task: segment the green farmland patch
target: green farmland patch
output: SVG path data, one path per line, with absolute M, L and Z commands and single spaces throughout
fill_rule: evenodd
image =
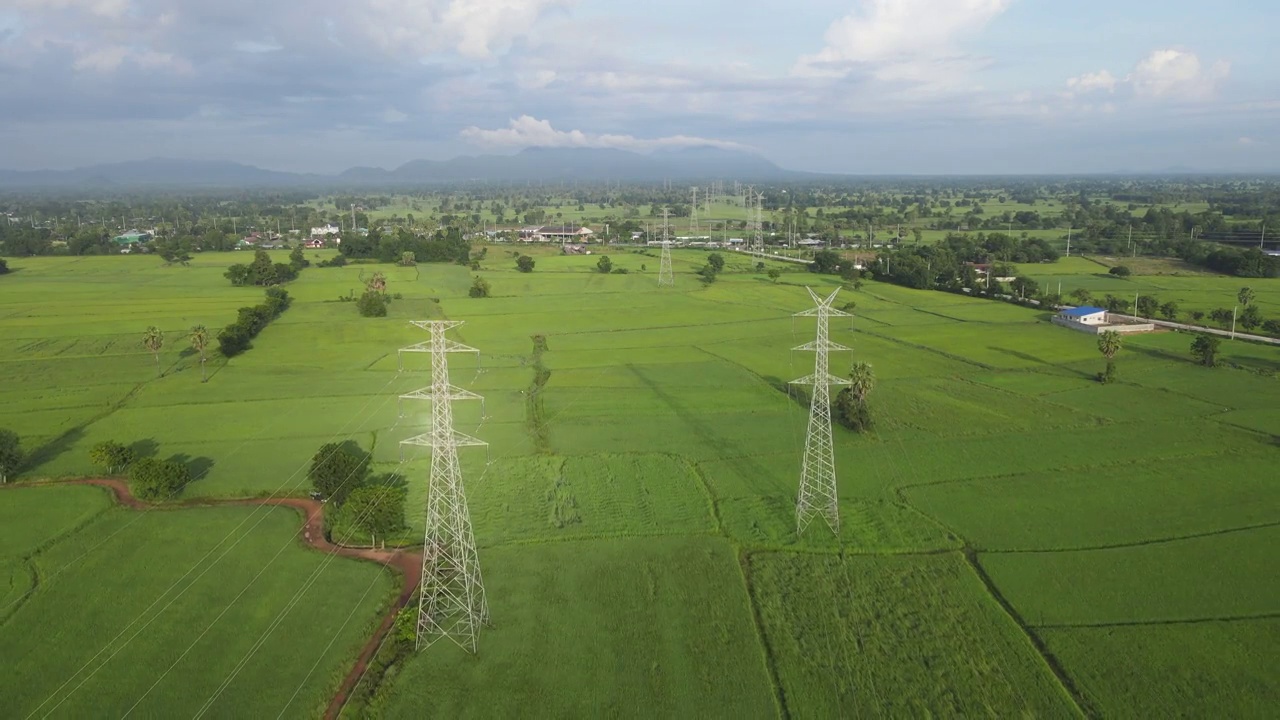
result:
M 895 557 L 832 557 L 761 554 L 750 557 L 751 591 L 760 609 L 766 640 L 776 662 L 778 677 L 789 714 L 802 717 L 875 716 L 964 716 L 990 713 L 997 716 L 1071 716 L 1072 700 L 1023 633 L 989 596 L 959 553 Z
M 777 713 L 765 659 L 752 624 L 752 613 L 733 549 L 721 539 L 647 538 L 583 541 L 481 550 L 493 627 L 481 635 L 479 653 L 474 657 L 447 643 L 412 657 L 383 696 L 377 708 L 384 717 L 524 717 L 531 713 L 562 717 L 776 717 Z
M 1273 671 L 1280 661 L 1280 619 L 1272 619 L 1172 624 L 1144 624 L 1097 628 L 1065 628 L 1039 631 L 1049 650 L 1063 665 L 1090 704 L 1103 717 L 1210 717 L 1263 718 L 1272 716 L 1280 698 L 1280 686 Z
M 1042 553 L 994 553 L 982 555 L 981 562 L 1003 594 L 1032 626 L 1088 625 L 1133 622 L 1183 621 L 1265 616 L 1280 612 L 1280 579 L 1271 569 L 1274 549 L 1280 541 L 1280 524 L 1143 545 L 1092 550 Z
M 43 581 L 29 599 L 0 625 L 0 652 L 10 663 L 4 690 L 11 712 L 66 717 L 137 712 L 147 716 L 193 715 L 207 703 L 211 713 L 221 716 L 256 714 L 316 715 L 327 702 L 339 672 L 343 672 L 391 589 L 391 575 L 373 564 L 330 558 L 297 545 L 298 514 L 288 509 L 225 508 L 137 513 L 117 509 L 33 559 Z M 336 623 L 317 624 L 316 618 L 334 618 Z

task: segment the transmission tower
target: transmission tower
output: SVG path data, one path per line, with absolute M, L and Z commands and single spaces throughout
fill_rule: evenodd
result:
M 672 267 L 668 229 L 668 210 L 664 207 L 663 214 L 664 223 L 663 228 L 662 252 L 661 256 L 659 278 L 658 283 L 659 287 L 666 286 L 674 286 L 674 277 Z
M 696 186 L 692 188 L 692 198 L 690 220 L 690 235 L 696 237 L 699 233 L 698 210 L 698 189 Z
M 792 384 L 812 385 L 813 389 L 796 511 L 798 533 L 802 534 L 815 515 L 821 515 L 835 534 L 839 535 L 839 519 L 830 408 L 830 385 L 850 385 L 850 380 L 831 375 L 828 370 L 828 351 L 846 351 L 850 348 L 828 341 L 828 319 L 833 316 L 850 315 L 831 306 L 840 288 L 824 299 L 806 287 L 815 304 L 814 308 L 794 314 L 798 316 L 813 316 L 817 318 L 817 333 L 815 341 L 793 349 L 815 352 L 814 374 L 792 381 Z
M 446 338 L 446 331 L 461 325 L 462 321 L 412 321 L 413 325 L 431 332 L 430 341 L 401 350 L 411 352 L 431 352 L 431 386 L 404 395 L 400 398 L 429 400 L 432 405 L 431 432 L 404 440 L 400 444 L 430 447 L 432 452 L 426 510 L 426 523 L 415 647 L 420 649 L 445 636 L 472 654 L 476 651 L 479 626 L 488 623 L 489 615 L 458 458 L 458 448 L 464 446 L 485 446 L 484 442 L 454 430 L 451 401 L 482 398 L 478 395 L 449 383 L 447 357 L 448 353 L 479 351 Z
M 755 251 L 764 254 L 764 218 L 762 212 L 764 204 L 764 192 L 755 192 L 755 216 L 751 221 L 751 229 L 754 229 L 755 233 L 754 244 L 755 242 Z

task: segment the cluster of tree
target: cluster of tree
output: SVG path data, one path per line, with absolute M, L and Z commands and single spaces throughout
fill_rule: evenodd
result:
M 1216 366 L 1216 359 L 1220 344 L 1220 340 L 1216 337 L 1208 334 L 1201 333 L 1196 336 L 1191 345 L 1190 350 L 1193 357 L 1201 364 L 1206 367 L 1212 367 Z
M 406 252 L 413 252 L 416 262 L 453 262 L 466 265 L 470 263 L 471 246 L 457 226 L 435 231 L 434 235 L 424 235 L 407 228 L 391 229 L 385 232 L 376 228 L 370 229 L 367 234 L 356 232 L 343 233 L 340 248 L 341 254 L 350 259 L 375 259 L 383 262 L 392 263 L 402 260 Z
M 1131 313 L 1144 318 L 1158 318 L 1170 321 L 1177 321 L 1182 310 L 1176 302 L 1170 301 L 1161 303 L 1156 295 L 1138 295 L 1133 301 L 1110 294 L 1097 299 L 1086 289 L 1075 289 L 1069 296 L 1076 302 L 1082 305 L 1094 302 L 1110 312 Z M 1207 319 L 1225 330 L 1237 326 L 1251 332 L 1260 328 L 1269 334 L 1280 335 L 1280 319 L 1265 319 L 1258 305 L 1254 303 L 1255 293 L 1250 287 L 1242 287 L 1236 295 L 1239 311 L 1231 308 L 1216 308 L 1207 313 Z M 1194 323 L 1201 323 L 1206 319 L 1206 312 L 1193 310 L 1186 313 L 1188 319 Z
M 314 490 L 331 505 L 339 508 L 343 520 L 369 534 L 376 541 L 377 536 L 385 537 L 404 528 L 404 513 L 405 493 L 402 488 L 371 479 L 371 457 L 352 442 L 323 444 L 313 457 L 308 472 Z
M 170 499 L 179 493 L 192 479 L 190 470 L 186 464 L 175 460 L 164 461 L 151 457 L 144 457 L 133 461 L 128 468 L 130 490 L 135 497 L 149 501 L 156 501 Z
M 20 470 L 25 457 L 21 445 L 19 436 L 11 430 L 0 428 L 0 483 L 6 483 L 9 476 L 16 474 Z
M 390 299 L 387 293 L 386 275 L 381 272 L 375 272 L 366 283 L 366 289 L 357 302 L 357 310 L 363 317 L 386 317 Z
M 871 431 L 873 425 L 867 399 L 875 384 L 875 377 L 872 366 L 866 362 L 857 362 L 852 366 L 849 377 L 850 384 L 838 392 L 833 404 L 833 413 L 837 421 L 842 425 L 857 432 Z
M 236 322 L 223 328 L 217 336 L 220 351 L 225 357 L 230 358 L 249 349 L 251 340 L 255 337 L 273 320 L 285 311 L 292 302 L 286 290 L 278 287 L 268 287 L 265 292 L 265 301 L 258 305 L 240 308 Z
M 723 270 L 725 263 L 724 258 L 718 253 L 709 253 L 707 256 L 707 263 L 698 271 L 701 281 L 705 284 L 710 284 L 715 282 L 719 273 Z
M 974 264 L 989 264 L 988 274 L 1002 277 L 1013 273 L 1009 262 L 1052 262 L 1058 260 L 1059 254 L 1040 238 L 1016 238 L 1000 233 L 982 234 L 972 237 L 950 234 L 943 242 L 933 246 L 915 246 L 880 253 L 869 269 L 877 279 L 919 289 L 941 289 L 955 292 L 966 288 L 973 292 L 990 290 L 992 294 L 1001 294 L 1004 289 L 990 279 L 981 279 Z M 1016 288 L 1024 297 L 1031 295 L 1035 282 L 1023 277 Z
M 601 255 L 596 264 L 597 271 L 603 274 L 607 274 L 611 272 L 613 268 L 612 261 L 608 255 Z
M 8 274 L 10 271 L 6 260 L 0 258 L 0 275 Z
M 254 259 L 250 264 L 233 264 L 224 274 L 235 286 L 272 286 L 282 284 L 297 278 L 300 268 L 290 263 L 273 263 L 268 253 L 263 250 L 255 250 Z M 298 255 L 302 263 L 307 262 Z
M 136 459 L 136 454 L 132 447 L 124 445 L 114 440 L 108 440 L 97 444 L 89 451 L 90 462 L 107 475 L 117 475 L 128 469 Z
M 468 292 L 469 296 L 473 298 L 486 298 L 490 296 L 491 288 L 490 284 L 483 278 L 477 275 L 473 277 L 473 282 Z

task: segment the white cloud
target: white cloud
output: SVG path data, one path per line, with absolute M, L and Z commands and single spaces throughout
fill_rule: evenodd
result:
M 1199 58 L 1194 53 L 1172 49 L 1161 49 L 1153 52 L 1140 62 L 1126 80 L 1131 83 L 1136 94 L 1143 97 L 1203 100 L 1212 96 L 1218 83 L 1229 74 L 1229 63 L 1219 60 L 1207 68 L 1203 67 Z
M 1158 49 L 1150 53 L 1135 65 L 1132 71 L 1120 79 L 1105 69 L 1070 78 L 1066 81 L 1067 89 L 1059 95 L 1070 104 L 1077 95 L 1098 91 L 1114 93 L 1119 89 L 1126 89 L 1131 92 L 1131 96 L 1143 99 L 1185 101 L 1204 101 L 1214 96 L 1218 83 L 1228 76 L 1230 68 L 1229 63 L 1220 60 L 1207 67 L 1203 66 L 1198 56 L 1192 52 L 1174 49 Z
M 1067 80 L 1067 86 L 1073 91 L 1088 92 L 1096 90 L 1105 90 L 1109 92 L 1114 92 L 1119 80 L 1105 69 L 1095 73 L 1087 73 Z
M 1251 146 L 1256 144 L 1259 142 L 1255 139 L 1247 136 L 1243 136 L 1238 138 L 1237 143 L 1242 146 Z
M 398 123 L 403 122 L 409 118 L 408 114 L 400 111 L 393 107 L 388 106 L 381 115 L 382 121 L 389 123 Z
M 265 41 L 241 40 L 234 42 L 233 47 L 236 51 L 248 53 L 265 53 L 279 51 L 284 47 L 271 38 Z
M 72 10 L 86 10 L 95 15 L 108 18 L 121 18 L 129 9 L 131 4 L 129 0 L 12 0 L 16 9 L 29 11 Z
M 634 151 L 647 151 L 664 148 L 699 146 L 710 146 L 728 149 L 745 149 L 741 144 L 722 140 L 681 135 L 647 139 L 637 138 L 631 135 L 585 133 L 579 130 L 562 131 L 554 129 L 549 121 L 523 115 L 510 121 L 508 127 L 488 130 L 472 126 L 463 129 L 460 134 L 464 140 L 480 145 L 504 147 L 559 147 L 610 148 Z
M 575 5 L 577 0 L 368 0 L 363 7 L 352 7 L 350 11 L 356 21 L 375 43 L 387 50 L 408 52 L 424 55 L 448 48 L 468 58 L 487 59 L 514 39 L 528 34 L 539 19 L 549 10 Z
M 180 72 L 190 71 L 190 65 L 184 60 L 169 53 L 157 52 L 149 49 L 132 47 L 121 45 L 106 45 L 85 52 L 79 55 L 73 64 L 74 70 L 104 73 L 114 72 L 126 61 L 145 69 L 161 69 L 165 68 Z
M 941 62 L 963 60 L 955 48 L 959 40 L 981 29 L 1008 8 L 1013 0 L 859 0 L 858 8 L 832 23 L 825 34 L 825 47 L 816 54 L 802 56 L 793 67 L 793 75 L 841 77 L 860 64 L 870 67 L 877 78 L 893 81 L 924 79 L 929 71 L 936 71 Z

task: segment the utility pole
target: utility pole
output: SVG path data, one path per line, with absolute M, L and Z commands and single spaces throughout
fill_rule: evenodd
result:
M 1236 337 L 1236 319 L 1237 315 L 1238 305 L 1233 306 L 1231 337 L 1234 340 Z
M 659 276 L 658 283 L 658 287 L 669 286 L 674 286 L 674 278 L 671 261 L 670 246 L 668 234 L 668 209 L 664 208 L 663 213 L 664 224 L 663 229 L 662 251 L 661 255 Z
M 1068 239 L 1067 237 L 1066 256 L 1070 258 L 1070 250 L 1071 236 L 1074 228 L 1069 228 Z
M 850 348 L 828 341 L 828 321 L 831 316 L 851 316 L 831 307 L 839 288 L 823 299 L 810 289 L 806 288 L 815 304 L 813 308 L 794 315 L 817 317 L 816 341 L 793 349 L 816 352 L 814 374 L 790 382 L 811 385 L 813 389 L 797 504 L 797 533 L 801 535 L 815 515 L 821 515 L 833 533 L 839 535 L 839 518 L 830 409 L 830 385 L 850 385 L 849 380 L 831 375 L 828 370 L 828 351 L 848 351 Z
M 1259 248 L 1263 249 L 1264 246 L 1266 226 L 1264 222 L 1261 228 L 1261 234 Z
M 431 432 L 401 441 L 400 445 L 428 446 L 432 451 L 426 509 L 426 521 L 415 648 L 420 650 L 445 636 L 470 653 L 476 653 L 478 628 L 489 623 L 489 613 L 458 458 L 458 448 L 464 446 L 484 446 L 488 444 L 454 430 L 451 401 L 483 398 L 449 383 L 447 357 L 448 353 L 479 351 L 445 338 L 445 332 L 464 323 L 447 321 L 410 321 L 414 326 L 430 331 L 430 341 L 404 348 L 400 352 L 430 352 L 432 385 L 399 397 L 403 399 L 428 400 L 432 406 Z

